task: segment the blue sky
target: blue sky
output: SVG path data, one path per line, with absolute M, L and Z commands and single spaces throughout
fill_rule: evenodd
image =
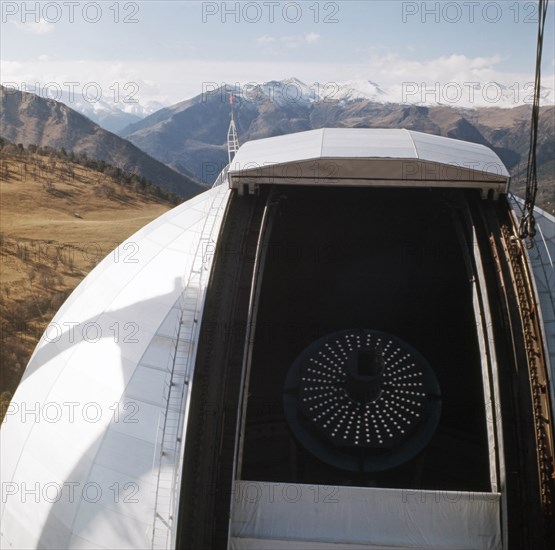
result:
M 35 84 L 78 82 L 80 86 L 90 81 L 98 82 L 104 90 L 135 82 L 140 100 L 170 103 L 201 93 L 204 83 L 263 81 L 294 76 L 308 83 L 369 79 L 386 86 L 408 82 L 440 82 L 495 81 L 509 85 L 528 82 L 533 78 L 537 27 L 536 2 L 521 1 L 475 2 L 328 1 L 268 2 L 193 2 L 189 1 L 129 2 L 81 2 L 73 8 L 63 0 L 57 2 L 31 2 L 2 2 L 1 81 L 31 88 Z M 547 84 L 552 87 L 554 63 L 554 8 L 550 5 L 543 68 Z

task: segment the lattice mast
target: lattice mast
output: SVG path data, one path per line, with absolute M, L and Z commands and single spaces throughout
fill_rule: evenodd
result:
M 236 127 L 234 119 L 234 94 L 230 92 L 230 105 L 231 115 L 230 126 L 229 126 L 227 139 L 228 145 L 228 161 L 230 164 L 239 148 L 239 144 Z

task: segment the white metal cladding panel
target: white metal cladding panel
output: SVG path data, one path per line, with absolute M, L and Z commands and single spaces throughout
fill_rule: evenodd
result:
M 312 542 L 293 540 L 261 539 L 231 537 L 231 550 L 315 550 L 316 545 Z M 329 543 L 317 542 L 317 550 L 395 550 L 391 547 L 362 545 L 358 544 L 342 543 Z
M 358 544 L 370 548 L 380 547 L 397 548 L 422 548 L 443 550 L 474 549 L 501 550 L 500 493 L 470 493 L 462 492 L 344 487 L 241 481 L 237 481 L 234 490 L 231 533 L 236 548 L 249 548 L 239 544 L 241 539 L 256 539 L 267 542 L 261 548 L 272 548 L 270 540 L 285 540 L 312 543 L 312 548 L 319 548 L 321 543 L 333 543 L 339 545 Z
M 1 509 L 1 548 L 150 548 L 157 482 L 160 417 L 164 415 L 169 363 L 178 340 L 177 326 L 195 255 L 203 252 L 203 238 L 215 240 L 230 192 L 225 185 L 208 191 L 175 208 L 141 229 L 107 257 L 87 276 L 58 312 L 35 350 L 0 431 L 0 475 L 3 486 Z M 202 233 L 210 214 L 214 219 L 210 236 Z M 212 258 L 208 256 L 204 265 L 208 273 Z M 38 413 L 22 414 L 34 408 Z M 24 489 L 32 491 L 23 499 Z
M 388 129 L 323 129 L 323 136 L 321 157 L 368 158 L 417 158 L 416 152 L 408 131 L 404 130 Z
M 418 159 L 446 165 L 470 168 L 481 173 L 497 176 L 508 177 L 508 172 L 495 152 L 482 145 L 444 137 L 425 134 L 404 129 L 362 129 L 345 128 L 333 129 L 327 128 L 291 134 L 247 142 L 240 148 L 229 169 L 230 175 L 267 165 L 295 163 L 304 160 L 323 158 L 363 158 Z
M 229 171 L 244 170 L 270 164 L 290 163 L 306 159 L 317 158 L 321 156 L 323 133 L 322 129 L 303 132 L 250 141 L 242 145 L 230 164 Z
M 409 133 L 414 143 L 419 159 L 444 164 L 472 169 L 483 173 L 508 177 L 509 173 L 495 152 L 482 145 L 418 132 L 410 131 Z

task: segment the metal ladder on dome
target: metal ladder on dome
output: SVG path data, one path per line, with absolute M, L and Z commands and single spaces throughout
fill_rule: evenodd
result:
M 205 218 L 200 237 L 195 250 L 192 268 L 180 301 L 180 315 L 175 331 L 175 345 L 172 351 L 164 393 L 165 397 L 164 411 L 160 414 L 158 439 L 160 447 L 155 497 L 154 516 L 152 535 L 152 549 L 165 549 L 170 548 L 174 518 L 173 514 L 176 507 L 176 495 L 179 490 L 177 486 L 180 475 L 179 469 L 185 408 L 192 371 L 192 359 L 194 355 L 196 343 L 196 334 L 199 328 L 198 316 L 203 284 L 203 280 L 208 277 L 207 257 L 210 244 L 214 241 L 214 231 L 226 194 L 222 192 L 215 197 Z

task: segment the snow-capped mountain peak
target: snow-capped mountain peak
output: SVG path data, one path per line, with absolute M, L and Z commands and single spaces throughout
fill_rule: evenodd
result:
M 533 83 L 504 83 L 493 81 L 484 83 L 470 82 L 449 82 L 445 83 L 407 82 L 395 85 L 382 85 L 373 80 L 360 78 L 343 81 L 314 82 L 310 84 L 295 77 L 290 77 L 282 80 L 272 80 L 261 83 L 226 85 L 226 90 L 233 93 L 244 101 L 253 105 L 263 101 L 270 101 L 281 107 L 307 108 L 318 102 L 336 102 L 341 106 L 353 101 L 366 101 L 381 104 L 399 104 L 425 106 L 441 105 L 462 108 L 494 107 L 509 108 L 533 103 Z M 162 102 L 129 96 L 114 98 L 107 94 L 98 99 L 76 92 L 70 93 L 47 89 L 39 95 L 60 101 L 83 114 L 106 129 L 115 132 L 167 106 L 172 102 Z M 555 105 L 554 86 L 541 86 L 542 105 Z M 223 100 L 228 101 L 224 92 Z M 182 101 L 187 98 L 178 98 Z

